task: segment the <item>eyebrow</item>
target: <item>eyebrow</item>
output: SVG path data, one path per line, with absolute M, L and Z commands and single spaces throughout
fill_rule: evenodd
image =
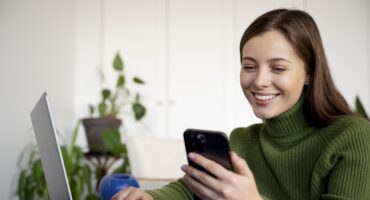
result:
M 290 63 L 292 62 L 287 59 L 278 57 L 276 58 L 272 58 L 268 60 L 269 63 L 274 62 L 280 61 L 284 61 Z M 255 62 L 257 62 L 256 59 L 253 58 L 253 57 L 245 56 L 247 57 L 243 57 L 242 60 L 242 61 L 249 60 Z
M 272 58 L 268 60 L 268 62 L 272 62 L 283 61 L 290 63 L 292 62 L 287 59 L 283 58 Z
M 242 60 L 242 61 L 249 60 L 255 62 L 257 61 L 252 57 L 246 56 L 247 57 L 243 57 Z

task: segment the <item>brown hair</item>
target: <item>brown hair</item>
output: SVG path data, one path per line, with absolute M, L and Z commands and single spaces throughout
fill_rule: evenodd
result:
M 309 74 L 309 82 L 305 89 L 304 106 L 304 113 L 306 118 L 311 125 L 318 126 L 324 126 L 330 124 L 342 115 L 351 115 L 352 113 L 346 101 L 336 88 L 332 79 L 318 28 L 312 17 L 304 11 L 283 9 L 276 9 L 263 14 L 254 21 L 252 23 L 243 34 L 240 44 L 240 56 L 242 59 L 242 50 L 245 43 L 253 37 L 272 30 L 279 31 L 289 41 L 296 53 L 303 61 Z

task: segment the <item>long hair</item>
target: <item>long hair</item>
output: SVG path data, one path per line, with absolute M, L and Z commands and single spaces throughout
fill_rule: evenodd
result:
M 272 30 L 280 32 L 292 46 L 296 54 L 302 59 L 305 64 L 306 69 L 309 75 L 309 82 L 305 89 L 304 95 L 304 113 L 305 117 L 310 124 L 318 127 L 327 125 L 331 123 L 341 116 L 353 114 L 346 101 L 336 88 L 332 79 L 318 28 L 312 17 L 304 11 L 283 9 L 278 9 L 267 12 L 259 17 L 247 28 L 242 37 L 240 44 L 240 58 L 242 58 L 242 49 L 246 42 L 253 37 Z

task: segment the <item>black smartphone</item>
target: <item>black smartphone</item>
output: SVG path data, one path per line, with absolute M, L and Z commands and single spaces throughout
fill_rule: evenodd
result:
M 229 153 L 230 152 L 228 140 L 226 134 L 222 132 L 218 131 L 203 130 L 193 129 L 187 129 L 184 133 L 184 139 L 187 156 L 190 152 L 194 152 L 202 155 L 207 158 L 212 160 L 218 163 L 228 170 L 232 170 L 232 166 Z M 193 162 L 188 158 L 188 164 L 198 169 L 210 174 L 207 170 Z
M 228 170 L 232 170 L 232 166 L 229 151 L 230 151 L 227 137 L 225 133 L 217 131 L 204 130 L 194 129 L 188 129 L 183 133 L 185 145 L 187 155 L 191 152 L 194 152 L 199 154 L 218 163 Z M 200 170 L 205 172 L 213 176 L 214 176 L 205 169 L 197 164 L 191 161 L 187 156 L 188 162 L 189 165 Z M 200 200 L 200 198 L 194 194 L 194 200 Z

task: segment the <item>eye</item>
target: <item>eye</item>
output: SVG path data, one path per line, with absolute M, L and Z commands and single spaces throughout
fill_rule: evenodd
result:
M 250 64 L 246 64 L 242 66 L 243 70 L 247 72 L 252 72 L 256 71 L 257 67 L 258 66 Z
M 287 70 L 286 69 L 286 68 L 282 66 L 276 65 L 278 66 L 272 66 L 272 70 L 277 73 L 281 73 Z

